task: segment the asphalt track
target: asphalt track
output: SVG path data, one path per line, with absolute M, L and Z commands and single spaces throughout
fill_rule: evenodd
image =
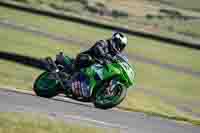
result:
M 0 112 L 24 112 L 41 113 L 46 114 L 52 117 L 56 117 L 57 118 L 62 119 L 67 122 L 79 123 L 90 124 L 94 125 L 98 127 L 109 128 L 118 128 L 121 132 L 126 133 L 200 133 L 200 127 L 187 124 L 180 123 L 176 123 L 175 121 L 163 119 L 164 118 L 154 117 L 148 116 L 142 113 L 128 112 L 124 112 L 117 110 L 111 109 L 113 110 L 102 110 L 94 108 L 91 104 L 81 104 L 71 101 L 63 101 L 55 99 L 47 99 L 27 94 L 20 93 L 16 93 L 16 92 L 3 89 L 0 89 Z

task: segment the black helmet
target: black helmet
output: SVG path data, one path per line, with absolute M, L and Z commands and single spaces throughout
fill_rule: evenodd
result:
M 122 33 L 118 32 L 117 32 L 113 34 L 112 39 L 113 44 L 112 45 L 114 46 L 112 46 L 115 51 L 119 51 L 120 52 L 126 47 L 127 43 L 127 37 L 125 37 Z

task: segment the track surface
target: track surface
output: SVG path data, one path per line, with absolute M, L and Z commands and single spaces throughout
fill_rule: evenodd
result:
M 186 124 L 175 123 L 175 121 L 167 120 L 161 118 L 155 117 L 146 116 L 146 115 L 142 113 L 126 112 L 121 112 L 117 110 L 101 110 L 93 108 L 91 105 L 81 105 L 76 103 L 70 102 L 63 102 L 51 99 L 46 99 L 38 97 L 6 90 L 0 88 L 0 106 L 1 104 L 0 112 L 29 112 L 44 113 L 49 115 L 63 119 L 68 122 L 71 121 L 75 122 L 79 122 L 84 121 L 84 123 L 89 123 L 95 125 L 99 127 L 110 128 L 119 128 L 122 132 L 127 133 L 125 132 L 132 133 L 189 133 L 200 133 L 200 127 L 198 127 Z

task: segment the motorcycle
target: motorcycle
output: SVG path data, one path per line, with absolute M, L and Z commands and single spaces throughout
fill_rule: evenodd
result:
M 104 64 L 96 63 L 88 67 L 80 69 L 80 73 L 84 74 L 88 79 L 90 87 L 90 91 L 91 95 L 88 99 L 88 97 L 78 97 L 73 94 L 70 90 L 72 89 L 66 89 L 65 85 L 64 84 L 64 80 L 70 80 L 71 76 L 72 78 L 74 73 L 72 73 L 68 72 L 58 65 L 50 57 L 49 61 L 56 69 L 54 70 L 59 71 L 59 74 L 57 73 L 46 71 L 39 75 L 36 79 L 33 86 L 33 89 L 37 96 L 39 96 L 47 98 L 51 98 L 61 93 L 65 94 L 66 96 L 67 97 L 84 102 L 92 102 L 96 108 L 107 109 L 112 108 L 116 106 L 122 102 L 126 96 L 127 92 L 127 89 L 131 86 L 135 86 L 135 80 L 136 72 L 134 68 L 128 63 L 128 60 L 125 55 L 119 54 L 114 57 L 114 62 L 108 64 Z M 67 56 L 64 56 L 64 60 L 67 65 L 68 63 L 69 69 L 71 69 L 74 60 Z M 112 83 L 112 87 L 109 87 L 111 81 L 115 81 L 113 82 Z

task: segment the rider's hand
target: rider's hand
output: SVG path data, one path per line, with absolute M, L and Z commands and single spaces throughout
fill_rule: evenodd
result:
M 111 63 L 116 61 L 115 57 L 110 55 L 106 55 L 104 59 L 105 59 L 111 62 Z

